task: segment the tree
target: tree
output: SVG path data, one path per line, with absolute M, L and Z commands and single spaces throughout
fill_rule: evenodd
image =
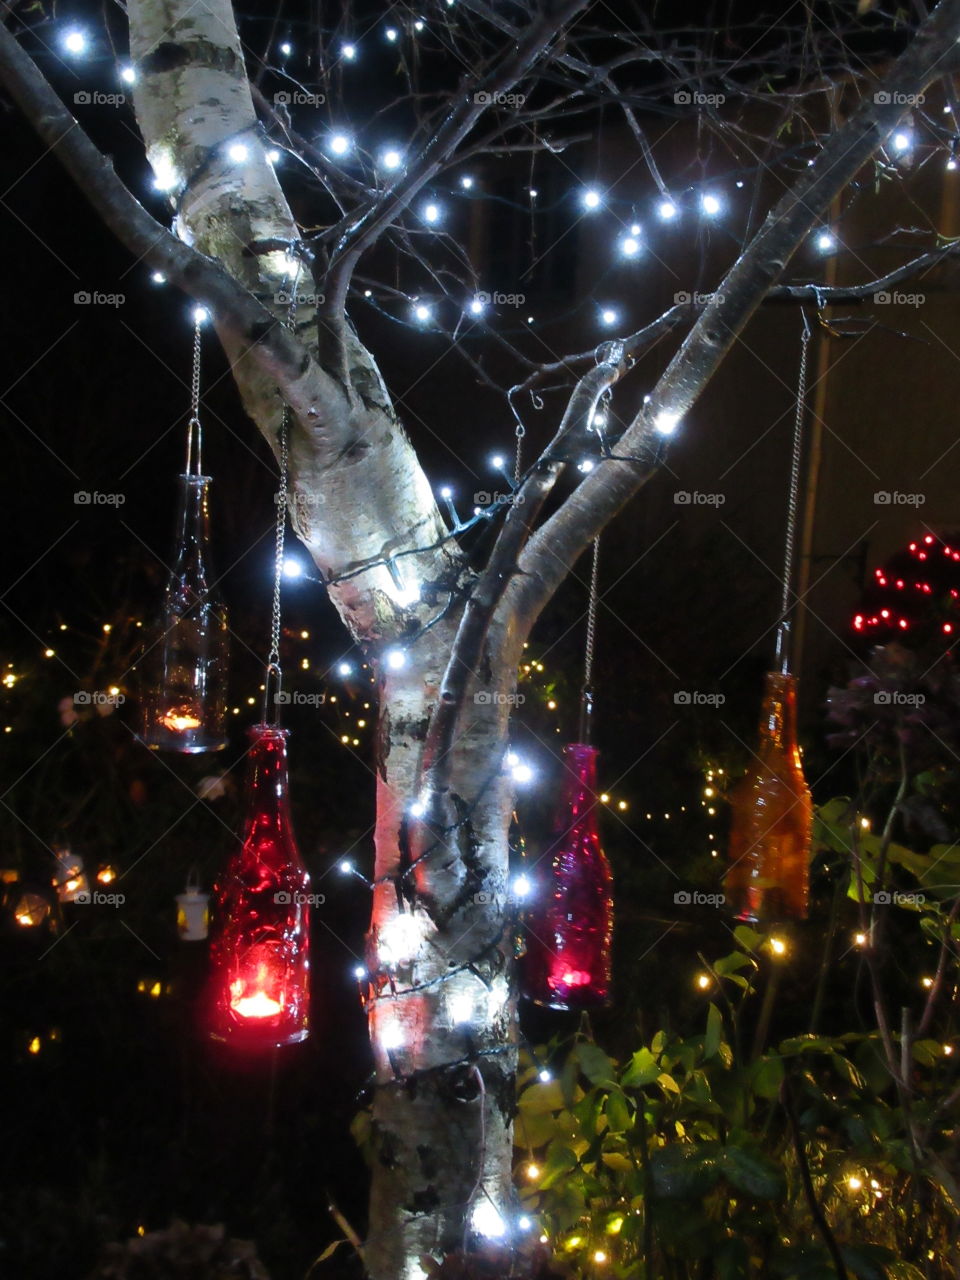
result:
M 470 1233 L 502 1235 L 510 1194 L 516 1012 L 512 979 L 507 844 L 513 781 L 503 764 L 518 661 L 532 625 L 582 554 L 663 463 L 667 445 L 760 305 L 774 301 L 823 305 L 862 298 L 942 262 L 957 246 L 936 243 L 883 278 L 840 290 L 817 283 L 779 284 L 790 258 L 873 159 L 889 174 L 893 130 L 930 85 L 960 71 L 960 0 L 943 0 L 906 43 L 879 19 L 851 20 L 829 6 L 798 30 L 748 16 L 674 32 L 642 12 L 596 19 L 584 0 L 500 8 L 475 0 L 434 7 L 416 21 L 436 30 L 435 70 L 425 71 L 417 54 L 401 58 L 399 101 L 386 89 L 381 106 L 409 137 L 402 152 L 344 163 L 307 139 L 289 108 L 337 83 L 334 67 L 357 14 L 345 14 L 342 29 L 316 32 L 315 87 L 246 54 L 228 0 L 130 0 L 127 11 L 136 118 L 157 183 L 169 197 L 170 229 L 147 213 L 27 54 L 33 18 L 10 11 L 0 38 L 0 74 L 8 92 L 127 248 L 209 309 L 250 416 L 279 456 L 284 405 L 289 413 L 290 515 L 350 633 L 378 661 L 380 690 L 375 886 L 369 943 L 370 1027 L 377 1067 L 372 1199 L 365 1263 L 373 1280 L 422 1277 L 421 1257 L 461 1250 Z M 468 251 L 443 237 L 425 246 L 415 202 L 468 157 L 564 152 L 615 108 L 665 206 L 673 205 L 644 122 L 646 115 L 682 114 L 737 166 L 763 169 L 783 191 L 759 225 L 752 213 L 711 294 L 677 302 L 632 334 L 620 334 L 590 351 L 543 356 L 488 331 L 488 347 L 520 371 L 513 389 L 545 396 L 555 423 L 550 443 L 522 468 L 508 496 L 467 524 L 493 531 L 492 545 L 474 552 L 463 528 L 449 529 L 351 312 L 372 270 L 382 296 L 414 305 L 423 324 L 459 313 L 447 329 L 471 379 L 494 376 L 455 338 L 478 314 L 466 303 L 479 287 Z M 296 158 L 307 181 L 305 212 L 295 216 L 268 153 L 276 146 Z M 683 337 L 640 406 L 635 366 L 660 340 Z M 615 431 L 601 428 L 597 410 L 615 394 Z M 453 1013 L 466 1002 L 474 1013 L 468 1045 Z M 587 451 L 596 462 L 571 489 L 572 464 Z M 796 170 L 795 136 L 809 142 L 812 161 Z M 297 102 L 267 95 L 272 83 L 294 86 Z M 425 279 L 442 306 L 420 299 Z M 928 126 L 937 146 L 946 134 L 935 121 Z M 306 296 L 290 315 L 290 292 Z M 880 83 L 873 61 L 890 62 Z M 769 198 L 758 180 L 754 202 Z

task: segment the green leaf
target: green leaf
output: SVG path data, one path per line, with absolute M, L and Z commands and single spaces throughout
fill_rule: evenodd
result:
M 608 1095 L 606 1102 L 605 1112 L 608 1124 L 608 1128 L 611 1133 L 623 1133 L 632 1127 L 633 1117 L 629 1102 L 620 1090 L 616 1090 Z
M 723 1020 L 719 1009 L 711 1001 L 708 1010 L 706 1033 L 704 1039 L 704 1059 L 709 1059 L 717 1055 L 723 1036 Z
M 594 1084 L 609 1084 L 614 1082 L 614 1065 L 611 1059 L 597 1046 L 589 1042 L 580 1042 L 575 1051 L 579 1061 L 581 1072 Z
M 657 1081 L 658 1085 L 665 1091 L 663 1092 L 678 1094 L 682 1093 L 680 1087 L 674 1078 L 669 1073 L 663 1072 L 658 1076 Z
M 888 1249 L 863 1243 L 862 1245 L 841 1247 L 841 1254 L 846 1265 L 859 1280 L 887 1280 L 888 1275 L 887 1264 L 895 1258 Z
M 640 1048 L 633 1056 L 622 1076 L 620 1082 L 623 1087 L 630 1088 L 638 1088 L 654 1083 L 660 1073 L 660 1065 L 652 1052 L 646 1048 Z
M 755 1151 L 748 1151 L 741 1147 L 729 1146 L 723 1150 L 718 1166 L 732 1186 L 758 1199 L 777 1200 L 786 1195 L 786 1182 L 782 1168 L 771 1159 Z
M 737 942 L 745 951 L 753 953 L 758 952 L 764 940 L 762 934 L 746 925 L 740 924 L 734 930 L 734 937 Z
M 779 1046 L 779 1052 L 786 1057 L 806 1052 L 832 1052 L 835 1046 L 833 1041 L 825 1037 L 817 1036 L 811 1033 L 783 1040 Z
M 602 1155 L 602 1161 L 605 1166 L 619 1173 L 626 1173 L 633 1172 L 635 1166 L 629 1157 L 619 1152 L 604 1152 Z
M 751 967 L 753 963 L 750 957 L 739 951 L 735 951 L 717 960 L 712 967 L 718 977 L 728 977 L 744 968 Z
M 331 1257 L 341 1245 L 350 1243 L 347 1239 L 342 1238 L 334 1241 L 330 1244 L 316 1260 L 315 1265 L 325 1261 Z
M 532 1116 L 561 1110 L 565 1104 L 563 1094 L 559 1083 L 555 1080 L 548 1083 L 536 1083 L 523 1090 L 518 1101 L 518 1105 L 521 1112 Z
M 779 1056 L 771 1055 L 761 1059 L 753 1066 L 750 1083 L 755 1096 L 766 1099 L 774 1099 L 778 1097 L 780 1086 L 784 1077 L 784 1068 L 783 1061 Z

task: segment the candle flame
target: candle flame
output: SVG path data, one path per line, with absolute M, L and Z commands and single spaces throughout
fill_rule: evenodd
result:
M 175 732 L 183 732 L 201 727 L 201 720 L 191 713 L 182 713 L 171 710 L 162 717 L 161 722 L 165 727 Z
M 241 1017 L 260 1018 L 272 1017 L 282 1012 L 282 1004 L 268 996 L 262 991 L 257 991 L 251 996 L 235 996 L 230 1003 L 233 1011 Z

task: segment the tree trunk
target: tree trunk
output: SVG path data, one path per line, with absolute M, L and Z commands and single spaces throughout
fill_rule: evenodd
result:
M 507 728 L 507 697 L 513 678 L 486 687 L 458 742 L 448 791 L 435 798 L 420 792 L 425 735 L 455 630 L 452 623 L 431 631 L 418 646 L 417 669 L 389 675 L 383 684 L 377 768 L 376 885 L 367 959 L 375 998 L 369 1008 L 378 1084 L 373 1111 L 373 1179 L 366 1263 L 372 1280 L 420 1280 L 422 1255 L 438 1257 L 464 1247 L 470 1229 L 495 1236 L 510 1214 L 515 1058 L 515 996 L 511 984 L 512 937 L 507 838 L 514 784 L 503 766 Z

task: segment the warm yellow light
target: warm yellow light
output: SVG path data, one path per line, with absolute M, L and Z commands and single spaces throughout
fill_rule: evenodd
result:
M 707 812 L 709 816 L 715 816 L 717 810 L 713 807 L 708 807 Z
M 358 719 L 357 724 L 357 728 L 365 728 L 368 722 L 364 719 Z
M 137 985 L 137 991 L 140 993 L 145 993 L 147 989 L 147 985 L 145 980 L 141 979 Z
M 355 747 L 360 745 L 360 740 L 356 738 L 354 738 L 352 743 Z
M 115 685 L 108 687 L 108 692 L 110 696 L 117 697 L 120 693 L 120 688 Z
M 855 946 L 865 946 L 867 941 L 867 936 L 864 932 L 859 932 L 854 935 Z
M 44 656 L 47 658 L 51 658 L 55 656 L 55 652 L 52 648 L 48 648 L 44 650 Z
M 112 625 L 108 623 L 103 625 L 103 629 L 104 633 L 109 634 L 112 630 Z
M 97 880 L 101 883 L 108 884 L 116 879 L 116 871 L 111 867 L 107 866 L 100 869 L 97 874 Z
M 577 1234 L 568 1238 L 566 1242 L 566 1248 L 572 1250 L 580 1247 L 583 1243 L 583 1238 Z
M 775 955 L 781 956 L 786 954 L 787 950 L 787 945 L 784 939 L 774 936 L 769 941 L 771 949 Z
M 149 988 L 149 995 L 154 998 L 158 998 L 162 992 L 161 982 L 157 981 Z
M 696 983 L 699 989 L 704 990 L 708 988 L 711 984 L 711 979 L 709 975 L 705 973 L 697 974 Z
M 309 638 L 309 630 L 301 630 L 300 637 L 305 640 Z
M 704 796 L 708 798 L 712 798 L 715 794 L 715 789 L 711 786 L 705 787 L 703 792 Z
M 59 626 L 60 631 L 65 631 L 68 629 L 67 624 L 64 623 Z
M 596 1250 L 593 1255 L 593 1261 L 598 1264 L 604 1264 L 607 1260 L 607 1254 L 602 1250 Z
M 855 1175 L 852 1175 L 847 1178 L 847 1186 L 850 1191 L 856 1192 L 862 1189 L 863 1184 L 862 1179 Z
M 137 1232 L 138 1236 L 143 1237 L 145 1234 L 145 1227 L 142 1225 L 137 1225 Z
M 282 1011 L 282 1006 L 280 1002 L 268 996 L 261 990 L 250 996 L 234 998 L 231 1002 L 232 1009 L 241 1017 L 262 1018 L 274 1016 Z
M 620 811 L 626 811 L 628 807 L 627 802 L 623 800 L 619 801 L 617 806 Z
M 862 817 L 860 820 L 860 827 L 865 830 L 869 830 L 871 825 L 870 819 L 866 817 Z
M 945 1044 L 943 1047 L 943 1051 L 946 1056 L 951 1056 L 953 1053 L 953 1048 L 952 1044 Z
M 610 797 L 608 793 L 602 793 L 600 797 L 601 802 L 605 804 L 610 802 Z
M 249 697 L 246 699 L 248 705 L 255 705 L 255 700 L 253 696 Z
M 193 714 L 184 714 L 171 711 L 161 718 L 161 723 L 167 728 L 175 732 L 183 732 L 194 729 L 199 728 L 202 721 Z
M 926 989 L 932 988 L 933 984 L 933 980 L 930 976 L 926 976 L 922 978 L 922 986 Z
M 619 1234 L 624 1224 L 624 1220 L 623 1216 L 617 1216 L 611 1220 L 607 1227 L 608 1233 L 615 1235 Z
M 350 741 L 349 735 L 341 735 L 341 741 L 343 744 L 348 745 Z
M 35 1036 L 28 1044 L 28 1051 L 32 1054 L 38 1054 L 41 1049 L 41 1042 L 40 1038 Z
M 308 657 L 301 660 L 301 669 L 305 670 L 309 670 L 310 664 Z
M 547 703 L 547 708 L 554 711 L 557 707 L 557 702 L 551 698 Z
M 4 674 L 2 682 L 5 687 L 10 688 L 14 687 L 18 677 L 12 672 L 8 672 Z
M 528 1180 L 534 1181 L 540 1177 L 541 1171 L 540 1167 L 536 1163 L 531 1163 L 527 1165 L 525 1172 Z

